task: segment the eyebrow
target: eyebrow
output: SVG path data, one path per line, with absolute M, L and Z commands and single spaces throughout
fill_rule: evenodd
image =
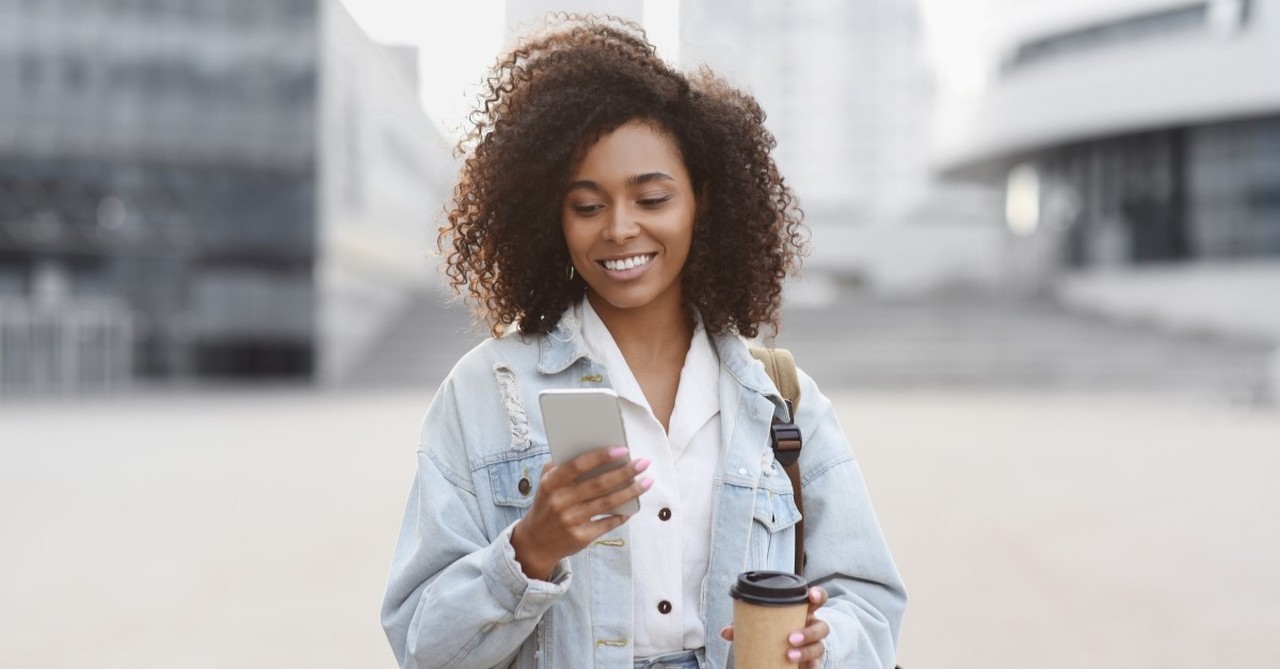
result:
M 626 179 L 625 184 L 630 187 L 636 186 L 655 181 L 675 181 L 673 177 L 663 172 L 649 172 L 630 176 Z M 599 191 L 604 189 L 597 182 L 589 180 L 573 181 L 568 187 L 568 191 L 579 189 L 595 190 Z

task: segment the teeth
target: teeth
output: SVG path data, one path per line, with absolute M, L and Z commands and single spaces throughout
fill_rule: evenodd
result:
M 643 254 L 623 259 L 615 260 L 606 260 L 602 263 L 607 270 L 614 271 L 621 271 L 631 269 L 646 264 L 653 259 L 654 254 Z

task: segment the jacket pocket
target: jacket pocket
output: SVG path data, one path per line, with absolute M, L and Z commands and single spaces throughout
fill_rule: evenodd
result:
M 790 572 L 794 569 L 795 537 L 796 525 L 802 517 L 795 504 L 793 492 L 782 492 L 765 487 L 756 488 L 756 495 L 754 507 L 754 529 L 752 535 L 753 553 L 761 562 L 758 568 Z
M 532 454 L 521 452 L 517 457 L 492 463 L 485 466 L 492 502 L 500 517 L 499 523 L 496 529 L 500 530 L 520 519 L 531 505 L 536 494 L 543 465 L 548 461 L 549 453 L 545 450 Z
M 761 487 L 756 490 L 756 496 L 754 518 L 771 533 L 781 532 L 795 525 L 801 518 L 801 514 L 795 504 L 793 493 L 789 492 L 784 493 Z

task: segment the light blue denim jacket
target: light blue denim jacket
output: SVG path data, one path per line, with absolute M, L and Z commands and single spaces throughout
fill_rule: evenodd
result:
M 632 666 L 631 550 L 627 523 L 557 565 L 550 582 L 526 579 L 514 557 L 509 531 L 531 505 L 549 452 L 537 398 L 544 388 L 609 387 L 608 369 L 589 357 L 571 309 L 546 336 L 511 335 L 485 341 L 463 357 L 442 384 L 423 421 L 418 449 L 418 470 L 407 505 L 382 609 L 382 623 L 402 667 L 628 668 Z M 830 403 L 803 372 L 797 422 L 805 436 L 801 456 L 807 562 L 804 577 L 822 579 L 831 601 L 818 614 L 829 623 L 825 668 L 893 667 L 906 594 L 870 504 L 861 473 Z M 702 595 L 709 667 L 731 667 L 730 645 L 718 632 L 732 620 L 731 585 L 741 571 L 764 569 L 791 571 L 794 566 L 794 530 L 799 517 L 788 478 L 771 453 L 770 426 L 773 416 L 786 417 L 787 409 L 770 379 L 739 337 L 724 334 L 713 339 L 719 356 L 723 451 L 713 484 L 713 537 L 709 571 Z

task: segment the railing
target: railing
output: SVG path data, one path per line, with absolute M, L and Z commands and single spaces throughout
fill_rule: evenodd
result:
M 59 395 L 72 396 L 112 392 L 127 386 L 132 376 L 132 333 L 130 313 L 125 303 L 107 298 L 77 298 L 50 304 L 31 301 L 24 298 L 0 297 L 0 398 Z

